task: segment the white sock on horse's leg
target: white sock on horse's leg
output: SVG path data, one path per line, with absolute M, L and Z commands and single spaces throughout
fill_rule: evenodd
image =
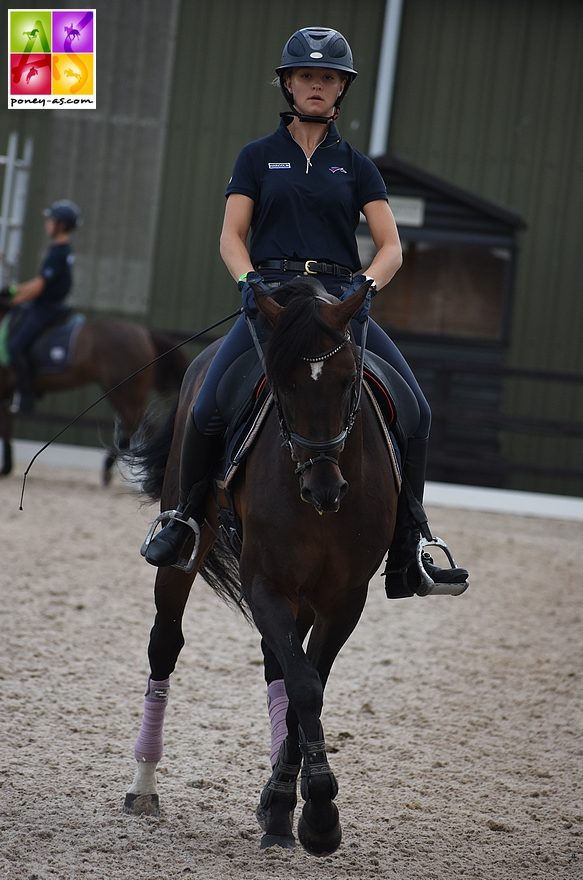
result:
M 287 735 L 287 731 L 286 716 L 289 702 L 283 680 L 276 680 L 269 684 L 267 690 L 267 699 L 268 709 L 271 725 L 271 748 L 270 757 L 272 768 L 276 764 L 279 753 L 280 747 Z
M 137 762 L 157 762 L 161 759 L 163 752 L 163 726 L 170 685 L 169 678 L 161 681 L 156 681 L 149 678 L 144 701 L 144 708 L 142 722 L 135 746 L 134 753 Z

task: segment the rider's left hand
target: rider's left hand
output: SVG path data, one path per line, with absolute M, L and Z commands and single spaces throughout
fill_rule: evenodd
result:
M 370 282 L 369 288 L 364 301 L 360 308 L 352 318 L 362 324 L 367 320 L 373 297 L 377 294 L 376 285 L 374 279 L 369 276 L 359 274 L 353 276 L 351 285 L 343 292 L 339 298 L 342 302 L 350 296 L 357 292 L 365 283 Z

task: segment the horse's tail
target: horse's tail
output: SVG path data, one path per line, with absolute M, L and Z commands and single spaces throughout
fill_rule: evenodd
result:
M 155 384 L 156 390 L 162 393 L 169 393 L 176 392 L 180 389 L 184 375 L 190 363 L 190 359 L 184 350 L 180 349 L 170 352 L 169 350 L 187 338 L 155 330 L 150 330 L 150 336 L 158 356 L 165 354 L 156 365 Z
M 148 411 L 137 433 L 132 440 L 130 450 L 120 451 L 121 457 L 129 464 L 132 475 L 131 479 L 140 485 L 142 492 L 154 501 L 160 501 L 166 468 L 172 442 L 178 405 L 178 398 L 162 423 L 157 423 L 152 410 Z

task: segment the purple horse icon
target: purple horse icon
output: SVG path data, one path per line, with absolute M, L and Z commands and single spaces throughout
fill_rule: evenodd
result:
M 80 39 L 80 31 L 74 27 L 73 21 L 70 26 L 65 26 L 64 29 L 67 35 L 65 39 L 65 42 L 69 41 L 71 44 L 75 38 Z

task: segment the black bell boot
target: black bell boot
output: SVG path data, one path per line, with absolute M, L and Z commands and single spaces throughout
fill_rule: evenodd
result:
M 201 528 L 204 521 L 207 495 L 218 448 L 217 437 L 203 434 L 197 429 L 190 415 L 185 431 L 181 453 L 180 472 L 180 503 L 175 510 L 162 512 L 153 523 L 141 549 L 141 553 L 150 564 L 159 567 L 171 565 L 191 572 L 195 566 Z M 187 556 L 184 550 L 189 538 L 194 538 L 192 551 Z M 155 531 L 158 523 L 165 523 L 164 527 L 155 535 Z
M 428 446 L 428 439 L 410 439 L 408 445 L 407 453 L 403 468 L 403 484 L 398 503 L 396 526 L 384 573 L 387 598 L 403 598 L 415 595 L 459 595 L 468 588 L 468 571 L 457 566 L 445 542 L 432 536 L 423 506 L 423 496 Z M 439 568 L 425 548 L 434 546 L 442 549 L 449 560 L 450 568 Z

